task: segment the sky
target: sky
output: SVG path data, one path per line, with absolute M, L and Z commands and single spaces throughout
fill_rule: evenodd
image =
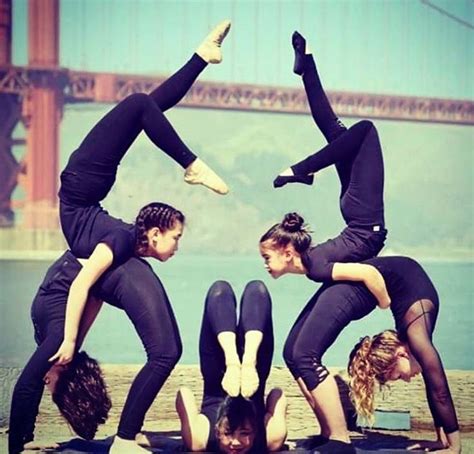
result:
M 473 99 L 474 63 L 474 3 L 470 0 L 224 0 L 205 1 L 200 0 L 60 0 L 60 62 L 63 67 L 95 71 L 147 74 L 168 74 L 180 66 L 197 46 L 210 28 L 224 18 L 230 18 L 233 24 L 231 32 L 223 46 L 224 63 L 206 72 L 202 79 L 227 82 L 285 86 L 298 86 L 300 80 L 292 74 L 293 55 L 290 41 L 292 30 L 299 30 L 307 39 L 315 55 L 321 73 L 328 75 L 326 89 L 363 92 L 464 99 Z M 14 26 L 13 58 L 15 64 L 25 64 L 27 60 L 27 0 L 15 0 L 13 4 Z

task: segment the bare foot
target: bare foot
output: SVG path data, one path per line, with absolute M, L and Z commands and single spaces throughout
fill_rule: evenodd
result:
M 120 438 L 116 435 L 110 448 L 109 454 L 149 454 L 149 451 L 139 446 L 135 440 L 128 440 Z
M 224 195 L 228 193 L 229 189 L 223 180 L 209 167 L 201 160 L 198 158 L 186 168 L 184 178 L 185 181 L 190 184 L 201 184 L 209 188 L 219 194 Z
M 230 20 L 224 20 L 215 27 L 204 40 L 197 49 L 196 52 L 202 59 L 209 63 L 216 64 L 222 62 L 222 56 L 221 45 L 230 30 L 231 24 Z

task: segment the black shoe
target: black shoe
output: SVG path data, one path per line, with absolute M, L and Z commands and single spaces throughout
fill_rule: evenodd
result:
M 309 185 L 313 185 L 314 177 L 313 173 L 308 175 L 292 175 L 284 176 L 280 175 L 275 178 L 273 182 L 274 188 L 278 188 L 283 186 L 289 183 L 301 183 Z
M 336 440 L 330 440 L 324 444 L 317 447 L 313 452 L 315 454 L 319 453 L 322 454 L 356 454 L 357 452 L 353 445 L 350 443 L 346 443 Z
M 305 58 L 306 42 L 303 36 L 296 31 L 292 34 L 292 45 L 294 49 L 295 55 L 294 65 L 293 72 L 301 76 L 304 72 L 305 66 Z

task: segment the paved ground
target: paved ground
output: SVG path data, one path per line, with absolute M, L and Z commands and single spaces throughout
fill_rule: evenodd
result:
M 51 452 L 60 452 L 69 454 L 100 453 L 107 452 L 116 429 L 122 406 L 131 381 L 138 370 L 140 366 L 106 365 L 104 370 L 113 402 L 113 406 L 106 424 L 100 428 L 95 441 L 89 442 L 76 438 L 62 419 L 47 393 L 45 393 L 37 420 L 36 439 L 38 443 L 45 445 L 55 442 L 61 442 L 60 449 Z M 363 434 L 355 431 L 351 432 L 352 439 L 360 454 L 374 452 L 393 453 L 408 452 L 404 449 L 417 441 L 432 439 L 431 419 L 425 399 L 422 380 L 414 380 L 410 384 L 402 383 L 393 386 L 388 396 L 379 396 L 379 407 L 390 410 L 410 410 L 412 427 L 411 431 L 366 430 Z M 179 438 L 179 424 L 174 407 L 175 393 L 179 386 L 185 385 L 191 388 L 199 400 L 202 384 L 199 369 L 195 366 L 178 366 L 164 387 L 147 415 L 144 431 L 149 434 L 155 447 L 152 452 L 184 452 Z M 293 452 L 310 452 L 312 447 L 311 437 L 320 432 L 315 419 L 307 404 L 285 368 L 274 367 L 268 382 L 268 388 L 278 386 L 284 389 L 289 401 L 287 449 Z M 463 453 L 474 454 L 474 439 L 473 372 L 448 371 L 448 377 L 462 428 Z M 0 454 L 7 453 L 7 437 L 6 428 L 0 428 Z M 339 382 L 342 399 L 350 414 L 344 377 L 341 373 L 342 378 Z M 333 374 L 341 372 L 337 369 L 332 369 Z

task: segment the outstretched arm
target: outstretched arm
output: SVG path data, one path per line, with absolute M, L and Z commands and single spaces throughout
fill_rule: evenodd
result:
M 426 314 L 413 322 L 409 327 L 407 331 L 408 343 L 410 350 L 421 367 L 426 389 L 427 398 L 436 429 L 438 440 L 448 450 L 445 452 L 457 453 L 461 452 L 461 443 L 458 423 L 453 401 L 451 396 L 447 379 L 441 359 L 431 339 L 431 333 L 428 331 L 425 319 Z
M 105 271 L 109 268 L 113 261 L 113 253 L 109 246 L 104 243 L 99 243 L 72 283 L 69 292 L 67 303 L 64 335 L 64 339 L 58 351 L 50 359 L 51 362 L 57 360 L 58 365 L 69 363 L 72 359 L 78 340 L 79 327 L 81 322 L 81 318 L 86 304 L 90 289 Z
M 391 303 L 383 276 L 374 266 L 366 264 L 356 263 L 338 263 L 334 263 L 332 270 L 332 279 L 335 281 L 362 281 L 377 300 L 380 308 L 385 309 L 389 307 Z
M 94 322 L 102 306 L 103 301 L 91 294 L 89 294 L 84 310 L 81 320 L 78 334 L 77 339 L 77 348 L 79 349 L 82 345 L 87 334 L 90 328 Z

